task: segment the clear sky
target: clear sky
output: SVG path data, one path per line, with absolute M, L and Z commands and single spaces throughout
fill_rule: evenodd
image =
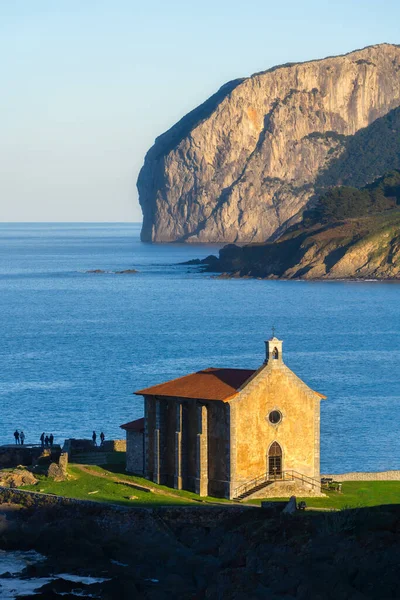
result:
M 186 0 L 0 0 L 0 66 L 1 88 L 0 175 L 1 221 L 140 221 L 141 214 L 137 199 L 136 180 L 146 152 L 156 137 L 230 79 L 248 75 L 277 64 L 320 58 L 383 42 L 399 43 L 400 0 L 285 0 L 204 0 L 196 3 Z

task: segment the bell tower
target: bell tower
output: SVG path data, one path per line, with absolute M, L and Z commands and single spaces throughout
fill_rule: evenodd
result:
M 264 362 L 269 364 L 272 363 L 272 365 L 279 364 L 283 363 L 282 354 L 282 349 L 283 341 L 278 339 L 275 335 L 275 328 L 273 328 L 273 334 L 271 338 L 265 342 L 266 348 L 266 357 Z

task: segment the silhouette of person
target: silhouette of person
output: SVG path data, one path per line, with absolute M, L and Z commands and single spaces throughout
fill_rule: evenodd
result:
M 43 447 L 44 447 L 45 441 L 45 433 L 43 432 L 40 437 L 41 445 Z
M 20 441 L 21 445 L 23 445 L 25 440 L 25 435 L 23 431 L 21 431 L 20 434 Z
M 50 434 L 49 439 L 50 446 L 52 447 L 54 441 L 54 437 L 53 434 Z
M 21 443 L 20 442 L 19 438 L 20 436 L 18 429 L 17 431 L 16 429 L 14 433 L 15 443 L 17 444 Z
M 47 434 L 45 437 L 45 438 L 44 442 L 46 447 L 50 446 L 49 445 L 49 438 Z
M 104 432 L 101 432 L 100 434 L 101 446 L 103 446 L 105 438 Z
M 94 430 L 92 436 L 93 445 L 96 446 L 97 446 L 97 441 L 96 443 L 97 437 L 96 433 Z

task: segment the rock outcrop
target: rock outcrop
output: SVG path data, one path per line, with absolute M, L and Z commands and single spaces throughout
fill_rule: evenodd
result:
M 206 270 L 223 273 L 228 277 L 244 277 L 296 279 L 373 279 L 400 280 L 400 209 L 394 210 L 363 218 L 349 219 L 329 225 L 316 225 L 307 229 L 300 227 L 281 236 L 277 242 L 244 246 L 229 245 L 220 250 L 219 260 L 209 256 L 203 263 L 209 265 Z
M 11 471 L 0 471 L 0 486 L 9 487 L 14 488 L 26 485 L 33 485 L 38 482 L 37 478 L 29 471 L 22 467 Z
M 148 153 L 138 179 L 139 197 L 143 212 L 142 240 L 157 242 L 187 241 L 192 242 L 261 242 L 282 231 L 295 221 L 316 193 L 316 179 L 345 151 L 346 139 L 400 105 L 400 46 L 384 44 L 370 47 L 341 56 L 299 64 L 287 64 L 227 84 L 207 101 L 158 138 Z

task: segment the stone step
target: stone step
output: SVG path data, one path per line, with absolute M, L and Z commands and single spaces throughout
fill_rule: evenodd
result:
M 242 494 L 237 498 L 235 499 L 239 500 L 243 500 L 257 492 L 272 484 L 274 482 L 272 481 L 267 481 L 261 483 L 253 488 Z

